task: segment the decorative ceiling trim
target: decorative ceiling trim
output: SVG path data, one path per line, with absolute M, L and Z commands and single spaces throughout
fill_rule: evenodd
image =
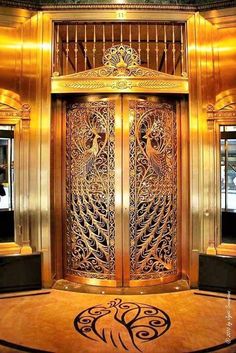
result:
M 53 10 L 76 9 L 141 9 L 172 10 L 194 11 L 215 9 L 231 7 L 236 6 L 236 0 L 214 0 L 216 1 L 208 0 L 199 0 L 199 4 L 195 4 L 190 0 L 169 0 L 169 4 L 164 0 L 146 0 L 134 2 L 136 0 L 126 0 L 125 4 L 119 3 L 121 4 L 113 3 L 110 1 L 106 2 L 102 0 L 97 0 L 95 4 L 88 3 L 92 1 L 80 0 L 70 0 L 67 2 L 60 0 L 43 1 L 31 0 L 28 1 L 24 0 L 0 0 L 0 6 L 14 7 L 31 9 L 32 10 L 41 10 L 48 11 Z

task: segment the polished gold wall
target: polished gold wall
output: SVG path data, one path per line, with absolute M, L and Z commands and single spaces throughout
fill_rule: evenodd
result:
M 209 235 L 211 231 L 209 209 L 211 208 L 209 195 L 211 186 L 210 174 L 211 170 L 210 157 L 212 147 L 207 140 L 207 128 L 206 109 L 208 104 L 214 100 L 214 86 L 215 78 L 213 64 L 213 37 L 214 29 L 211 23 L 198 13 L 195 13 L 188 22 L 188 35 L 189 79 L 190 90 L 189 97 L 189 133 L 190 187 L 190 207 L 191 211 L 190 218 L 190 234 L 191 244 L 189 265 L 190 269 L 189 273 L 192 285 L 196 285 L 198 278 L 198 254 L 206 251 Z
M 20 73 L 21 65 L 21 28 L 11 27 L 7 27 L 3 22 L 0 26 L 0 41 L 1 61 L 0 70 L 1 82 L 1 86 L 6 89 L 14 91 L 14 92 L 18 92 L 20 88 L 20 81 L 21 71 Z
M 0 85 L 5 89 L 13 91 L 20 94 L 21 88 L 22 69 L 23 41 L 23 24 L 32 16 L 31 12 L 25 10 L 2 8 L 0 8 L 0 50 L 1 54 L 0 69 Z
M 227 9 L 215 11 L 209 11 L 202 14 L 209 22 L 211 22 L 215 30 L 214 35 L 214 48 L 215 58 L 214 67 L 216 75 L 216 86 L 215 84 L 216 95 L 217 95 L 227 90 L 235 89 L 236 71 L 235 61 L 236 49 L 236 11 L 235 7 L 230 9 Z
M 220 228 L 219 217 L 220 209 L 216 207 L 217 177 L 215 167 L 215 159 L 218 152 L 215 147 L 214 131 L 209 131 L 207 111 L 209 104 L 215 104 L 224 95 L 230 94 L 230 90 L 235 89 L 236 75 L 235 61 L 236 49 L 235 39 L 236 29 L 235 14 L 236 16 L 236 9 L 234 8 L 195 14 L 188 22 L 189 58 L 189 81 L 190 89 L 189 100 L 190 134 L 190 200 L 191 213 L 190 222 L 191 222 L 190 231 L 192 243 L 190 254 L 190 274 L 191 282 L 193 286 L 197 285 L 198 277 L 198 255 L 202 252 L 207 252 L 210 242 L 215 243 L 215 248 L 220 242 L 216 235 L 220 233 Z
M 184 146 L 185 154 L 189 156 L 189 168 L 186 172 L 185 178 L 190 180 L 188 201 L 190 205 L 190 227 L 186 226 L 183 230 L 183 237 L 182 246 L 186 246 L 188 238 L 190 241 L 190 249 L 183 257 L 183 266 L 186 275 L 190 277 L 192 285 L 196 285 L 198 276 L 198 256 L 199 252 L 205 252 L 217 226 L 215 214 L 214 195 L 215 191 L 214 180 L 214 142 L 207 126 L 207 107 L 209 103 L 214 104 L 222 92 L 235 88 L 236 76 L 236 68 L 235 64 L 236 46 L 235 38 L 236 34 L 236 8 L 201 13 L 151 11 L 132 9 L 121 12 L 124 19 L 130 20 L 173 20 L 186 21 L 187 25 L 188 48 L 189 100 L 189 123 Z M 23 10 L 0 8 L 0 48 L 1 52 L 0 67 L 0 87 L 19 93 L 22 102 L 28 102 L 31 107 L 29 182 L 29 230 L 33 249 L 43 250 L 43 281 L 46 286 L 51 285 L 51 247 L 50 177 L 51 101 L 50 87 L 51 73 L 52 21 L 77 19 L 86 20 L 120 20 L 119 11 L 110 9 L 106 11 L 96 9 L 67 11 L 41 12 L 35 13 Z
M 236 21 L 234 24 L 230 24 L 235 27 L 220 28 L 217 30 L 218 34 L 217 40 L 217 44 L 219 55 L 219 83 L 217 89 L 217 94 L 223 91 L 231 89 L 235 89 L 236 73 L 235 57 L 236 49 Z
M 42 96 L 43 87 L 42 70 L 43 65 L 42 58 L 43 48 L 47 53 L 50 49 L 46 44 L 42 45 L 42 14 L 19 9 L 5 8 L 0 8 L 0 48 L 1 52 L 0 67 L 0 87 L 14 92 L 18 94 L 22 103 L 27 103 L 31 106 L 30 125 L 29 150 L 29 173 L 19 187 L 23 190 L 23 182 L 29 191 L 27 224 L 15 224 L 17 235 L 22 227 L 29 233 L 32 249 L 43 252 L 43 281 L 46 286 L 51 285 L 50 252 L 50 200 L 48 196 L 50 193 L 50 170 L 48 160 L 50 161 L 50 118 L 46 117 L 49 122 L 46 128 L 43 122 L 42 113 Z M 46 78 L 50 81 L 50 61 L 49 64 L 49 71 Z M 48 100 L 50 100 L 50 94 L 47 90 Z M 22 190 L 19 197 L 23 199 Z M 47 164 L 45 167 L 45 160 Z

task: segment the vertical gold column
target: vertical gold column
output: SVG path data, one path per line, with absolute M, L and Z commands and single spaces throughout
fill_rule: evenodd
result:
M 149 37 L 149 24 L 147 24 L 146 29 L 147 29 L 146 40 L 146 50 L 147 56 L 146 54 L 147 58 L 147 66 L 149 69 L 150 65 L 150 61 L 149 63 L 150 59 L 150 52 Z
M 202 172 L 201 174 L 199 155 L 202 155 L 201 146 L 199 143 L 199 111 L 198 100 L 201 100 L 201 96 L 199 90 L 200 84 L 200 75 L 198 65 L 199 59 L 196 49 L 196 25 L 199 15 L 194 15 L 187 21 L 188 43 L 188 68 L 191 85 L 190 84 L 189 103 L 189 162 L 190 176 L 189 180 L 190 202 L 190 229 L 189 233 L 190 243 L 190 280 L 193 285 L 196 285 L 198 280 L 198 257 L 200 249 L 200 241 L 202 237 L 202 219 L 199 212 L 201 205 L 201 198 L 199 198 L 202 179 Z M 182 51 L 181 54 L 181 74 L 183 71 L 183 62 Z M 181 48 L 183 38 L 181 29 Z
M 24 104 L 22 107 L 21 131 L 21 155 L 22 161 L 21 166 L 23 182 L 22 199 L 23 199 L 22 206 L 22 243 L 21 254 L 27 254 L 32 253 L 32 249 L 30 245 L 29 226 L 29 202 L 28 204 L 29 196 L 29 144 L 30 122 L 30 108 L 28 104 Z
M 209 35 L 209 41 L 207 40 L 209 31 L 211 32 L 212 25 L 197 13 L 187 21 L 188 49 L 188 65 L 190 92 L 189 93 L 189 132 L 190 188 L 190 241 L 191 251 L 190 278 L 192 286 L 196 286 L 198 282 L 198 257 L 200 252 L 205 252 L 209 239 L 214 233 L 214 226 L 213 207 L 211 199 L 215 188 L 211 186 L 214 181 L 209 179 L 212 174 L 212 164 L 211 149 L 212 139 L 207 131 L 207 122 L 206 120 L 207 104 L 211 103 L 214 93 L 214 83 L 213 64 L 211 50 L 212 43 Z M 181 70 L 183 74 L 186 69 L 182 49 L 181 50 Z M 181 49 L 184 39 L 184 34 L 182 26 L 181 29 Z
M 105 30 L 105 26 L 103 23 L 102 30 L 103 35 L 102 33 L 103 37 L 103 47 L 102 51 L 103 53 L 103 57 L 105 55 L 106 45 L 106 41 Z
M 85 23 L 84 28 L 84 70 L 88 69 L 87 68 L 87 26 Z
M 129 224 L 129 196 L 130 192 L 129 187 L 129 172 L 130 174 L 129 167 L 129 138 L 130 120 L 133 116 L 130 116 L 129 106 L 129 102 L 130 98 L 128 96 L 124 96 L 122 100 L 123 129 L 123 145 L 122 143 L 123 149 L 123 233 L 123 285 L 128 286 L 130 279 L 130 247 Z
M 183 26 L 182 24 L 180 28 L 181 30 L 181 42 L 180 46 L 181 45 L 180 49 L 181 57 L 181 74 L 183 75 L 185 71 L 184 60 L 184 44 L 183 39 L 184 41 L 183 34 Z
M 52 57 L 51 44 L 52 22 L 49 15 L 43 12 L 41 25 L 44 30 L 41 30 L 42 36 L 40 39 L 42 43 L 41 61 L 42 65 L 42 80 L 40 84 L 39 92 L 41 100 L 41 104 L 38 108 L 38 114 L 40 118 L 39 124 L 40 128 L 40 143 L 38 148 L 40 149 L 40 156 L 38 181 L 40 185 L 39 196 L 40 194 L 39 200 L 33 202 L 38 202 L 39 206 L 39 219 L 38 221 L 40 238 L 38 242 L 38 249 L 43 252 L 43 264 L 42 273 L 43 283 L 45 287 L 51 286 L 52 280 L 51 245 L 51 215 L 50 213 L 51 201 L 50 197 L 51 193 L 50 176 L 51 156 L 50 152 L 51 136 L 51 108 L 50 81 L 51 69 L 50 65 Z
M 132 26 L 130 23 L 129 28 L 129 45 L 131 48 L 132 42 Z
M 93 68 L 95 68 L 96 64 L 96 27 L 94 23 L 93 30 Z
M 57 23 L 56 30 L 56 37 L 55 35 L 56 39 L 55 48 L 56 57 L 55 62 L 56 60 L 55 68 L 55 72 L 60 72 L 59 61 L 60 50 L 59 45 L 60 38 L 59 35 L 59 26 Z
M 112 47 L 114 44 L 114 24 L 112 24 L 111 32 L 112 40 Z
M 158 27 L 156 23 L 155 28 L 155 45 L 156 61 L 156 70 L 159 70 L 159 49 L 158 34 Z
M 172 25 L 172 53 L 173 67 L 173 71 L 172 71 L 175 76 L 176 59 L 175 54 L 176 54 L 175 43 L 175 27 L 176 26 Z
M 70 26 L 66 25 L 66 50 L 65 48 L 66 54 L 66 74 L 68 74 L 68 70 L 69 58 L 69 27 Z
M 140 24 L 138 24 L 138 54 L 141 59 L 141 31 Z
M 122 135 L 123 131 L 122 124 L 122 113 L 121 96 L 116 96 L 115 101 L 115 235 L 116 239 L 115 244 L 115 266 L 116 280 L 117 286 L 122 286 L 122 267 L 123 250 L 122 237 L 123 233 L 122 224 L 122 218 L 123 214 L 122 213 L 123 202 L 122 177 L 122 173 L 123 169 L 122 160 L 122 139 L 123 141 Z
M 165 71 L 163 72 L 167 73 L 167 50 L 168 52 L 167 43 L 167 38 L 166 25 L 164 25 L 164 63 Z
M 123 45 L 123 25 L 121 22 L 120 27 L 120 44 Z
M 75 35 L 74 48 L 75 64 L 75 72 L 79 71 L 78 70 L 78 27 L 76 23 L 75 28 Z

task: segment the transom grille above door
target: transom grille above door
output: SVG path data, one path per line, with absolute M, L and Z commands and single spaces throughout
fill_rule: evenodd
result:
M 138 23 L 132 22 L 106 22 L 102 23 L 96 22 L 80 22 L 72 21 L 70 22 L 64 22 L 54 23 L 53 71 L 54 75 L 65 75 L 91 69 L 103 65 L 102 59 L 104 56 L 106 49 L 116 45 L 128 45 L 136 50 L 141 60 L 141 66 L 173 75 L 186 75 L 186 45 L 185 24 L 176 22 L 142 22 Z

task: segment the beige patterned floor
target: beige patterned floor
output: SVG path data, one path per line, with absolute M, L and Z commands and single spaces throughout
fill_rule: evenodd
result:
M 236 353 L 236 344 L 218 349 L 216 347 L 225 343 L 227 332 L 227 313 L 230 309 L 230 332 L 231 339 L 234 343 L 236 336 L 236 301 L 233 296 L 229 308 L 224 294 L 216 297 L 195 294 L 193 290 L 174 293 L 139 295 L 115 295 L 89 294 L 62 291 L 53 289 L 50 293 L 36 296 L 25 296 L 6 299 L 0 299 L 0 339 L 25 347 L 31 347 L 32 353 L 35 349 L 58 353 L 136 353 L 140 352 L 147 353 L 174 353 L 207 352 Z M 157 316 L 161 316 L 163 327 L 154 325 L 160 336 L 150 341 L 145 342 L 144 326 L 148 324 L 147 316 L 153 312 L 143 314 L 150 305 L 161 310 Z M 80 318 L 84 327 L 86 322 L 87 309 L 97 305 L 103 308 L 103 316 L 96 312 L 97 320 L 92 330 L 87 328 L 83 337 L 74 327 L 74 320 L 79 313 L 85 312 Z M 0 346 L 0 353 L 25 351 L 24 348 L 20 349 Z M 163 318 L 167 314 L 170 319 L 170 327 L 165 331 Z M 139 314 L 136 308 L 137 302 L 142 308 Z M 120 306 L 116 306 L 116 298 L 120 299 Z M 120 318 L 126 312 L 122 325 Z M 142 332 L 139 336 L 135 336 L 138 332 Z M 94 327 L 98 334 L 94 334 Z M 215 347 L 210 350 L 206 350 L 210 347 Z M 130 333 L 126 327 L 130 327 Z M 142 314 L 146 318 L 141 318 Z

